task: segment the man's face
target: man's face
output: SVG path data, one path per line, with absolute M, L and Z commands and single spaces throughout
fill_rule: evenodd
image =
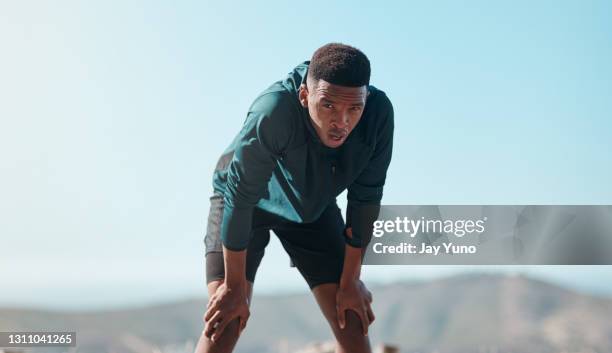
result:
M 365 105 L 368 92 L 366 86 L 356 87 L 350 87 L 335 85 L 323 80 L 314 81 L 307 80 L 308 84 L 300 86 L 299 98 L 302 105 L 308 109 L 311 120 L 318 135 L 322 143 L 328 147 L 335 148 L 341 146 L 359 121 L 362 115 Z

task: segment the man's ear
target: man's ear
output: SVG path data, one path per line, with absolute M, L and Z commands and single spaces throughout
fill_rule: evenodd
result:
M 299 100 L 301 104 L 304 108 L 308 108 L 308 90 L 306 84 L 301 84 L 299 90 Z

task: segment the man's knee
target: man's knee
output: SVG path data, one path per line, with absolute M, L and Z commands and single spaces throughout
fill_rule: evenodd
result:
M 218 338 L 216 338 L 214 342 L 205 335 L 205 331 L 202 331 L 201 336 L 195 351 L 197 353 L 231 353 L 239 337 L 239 319 L 236 318 L 226 326 L 224 330 Z
M 368 337 L 363 335 L 363 327 L 360 319 L 356 313 L 351 310 L 347 310 L 345 316 L 345 327 L 341 329 L 336 319 L 332 324 L 332 329 L 339 345 L 346 352 L 353 352 L 357 353 L 366 352 L 371 352 L 371 350 Z
M 235 342 L 238 338 L 239 334 L 239 318 L 235 318 L 235 319 L 228 323 L 225 327 L 223 331 L 215 340 L 213 344 L 221 343 L 225 341 L 231 342 Z
M 240 323 L 239 318 L 236 318 L 228 323 L 224 330 L 214 342 L 205 335 L 205 330 L 203 330 L 195 353 L 219 353 L 232 352 L 233 349 L 240 335 L 239 325 Z M 217 280 L 212 280 L 207 284 L 209 297 L 207 302 L 210 302 L 211 298 L 216 292 L 219 286 L 223 284 L 223 279 L 219 279 Z M 247 293 L 249 300 L 249 304 L 250 306 L 252 295 L 253 283 L 247 280 Z M 204 323 L 206 325 L 205 320 Z

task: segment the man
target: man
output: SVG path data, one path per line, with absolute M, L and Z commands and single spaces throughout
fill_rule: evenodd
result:
M 273 230 L 296 267 L 307 282 L 332 330 L 337 342 L 337 352 L 371 352 L 367 331 L 374 317 L 371 307 L 372 297 L 359 278 L 363 254 L 371 236 L 371 225 L 378 215 L 387 169 L 391 160 L 393 129 L 393 108 L 385 93 L 369 85 L 370 65 L 368 58 L 357 48 L 332 42 L 318 49 L 310 61 L 299 65 L 283 80 L 276 82 L 257 97 L 250 108 L 242 129 L 219 160 L 213 178 L 214 194 L 212 198 L 206 237 L 206 267 L 209 301 L 204 317 L 205 327 L 195 352 L 231 352 L 247 322 L 255 274 L 269 240 L 269 230 Z M 348 188 L 347 221 L 345 225 L 335 197 Z

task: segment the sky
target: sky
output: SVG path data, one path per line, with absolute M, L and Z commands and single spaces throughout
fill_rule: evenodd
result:
M 300 3 L 273 1 L 265 3 L 193 1 L 164 2 L 148 1 L 0 1 L 0 284 L 0 305 L 29 305 L 59 308 L 87 308 L 137 304 L 205 294 L 202 241 L 212 188 L 211 177 L 217 158 L 238 131 L 256 94 L 311 56 L 318 46 L 334 41 L 355 45 L 367 54 L 372 64 L 372 84 L 388 93 L 395 110 L 394 152 L 383 199 L 384 204 L 610 204 L 612 199 L 612 118 L 612 34 L 612 3 L 604 1 L 472 1 L 465 3 L 450 1 L 395 2 L 319 1 Z M 587 291 L 612 294 L 612 267 L 477 268 L 396 266 L 364 268 L 364 280 L 374 283 L 430 278 L 476 270 L 526 273 Z M 306 287 L 277 242 L 273 240 L 258 274 L 256 294 L 305 291 Z

